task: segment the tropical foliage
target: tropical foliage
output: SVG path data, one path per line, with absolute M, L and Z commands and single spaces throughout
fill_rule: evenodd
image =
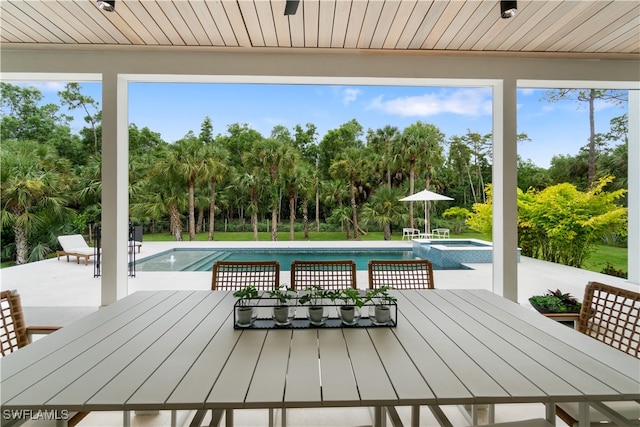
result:
M 627 209 L 616 203 L 623 196 L 626 190 L 605 191 L 605 187 L 614 180 L 612 176 L 600 178 L 589 191 L 581 192 L 573 184 L 565 183 L 554 185 L 540 191 L 532 189 L 526 192 L 518 191 L 518 243 L 524 255 L 576 267 L 581 267 L 590 250 L 606 235 L 613 231 L 625 237 L 627 233 Z M 492 215 L 491 197 L 485 203 L 473 205 L 473 213 L 467 222 L 471 228 L 486 234 L 491 233 Z M 491 195 L 490 187 L 486 192 Z
M 256 241 L 260 232 L 269 231 L 272 240 L 303 235 L 308 239 L 310 230 L 342 232 L 346 239 L 360 239 L 370 231 L 382 231 L 385 240 L 404 227 L 423 228 L 425 219 L 432 225 L 463 233 L 468 210 L 475 208 L 469 224 L 486 234 L 491 235 L 490 184 L 492 180 L 492 135 L 469 130 L 463 135 L 446 135 L 434 124 L 417 121 L 401 129 L 383 124 L 379 129 L 366 129 L 354 118 L 320 136 L 314 123 L 298 124 L 291 129 L 277 124 L 267 136 L 243 123 L 233 123 L 223 130 L 214 130 L 213 119 L 205 116 L 197 133 L 187 129 L 184 137 L 169 144 L 155 131 L 129 124 L 129 188 L 131 221 L 142 224 L 148 232 L 165 232 L 177 240 L 194 239 L 197 233 L 205 233 L 211 241 L 219 231 L 251 231 Z M 101 113 L 99 103 L 82 93 L 81 84 L 69 83 L 59 93 L 59 104 L 44 104 L 41 92 L 33 87 L 22 87 L 2 82 L 0 126 L 2 173 L 2 257 L 21 263 L 44 258 L 57 246 L 56 235 L 88 232 L 90 224 L 101 221 Z M 590 242 L 606 230 L 604 237 L 624 246 L 625 232 L 613 226 L 624 219 L 620 207 L 627 203 L 621 190 L 614 198 L 583 207 L 574 191 L 595 191 L 585 178 L 589 160 L 587 146 L 584 152 L 555 158 L 549 170 L 519 158 L 518 186 L 522 189 L 521 212 L 532 210 L 541 200 L 566 197 L 576 202 L 562 212 L 574 209 L 581 228 L 594 230 L 586 240 Z M 596 178 L 613 175 L 590 197 L 600 200 L 604 195 L 626 188 L 627 119 L 623 116 L 612 121 L 609 133 L 596 134 Z M 400 198 L 426 188 L 450 196 L 454 201 L 428 204 L 399 202 Z M 533 235 L 543 228 L 532 212 L 520 229 L 523 235 Z M 87 125 L 74 135 L 69 125 L 71 112 L 80 112 Z M 557 253 L 556 246 L 524 243 L 530 254 Z M 557 261 L 579 263 L 579 254 L 553 256 Z M 579 239 L 577 232 L 563 223 L 566 230 L 550 233 Z M 552 196 L 547 187 L 566 182 L 572 185 Z M 529 139 L 524 134 L 517 136 L 521 142 Z M 606 216 L 598 210 L 607 208 L 610 213 Z M 589 209 L 599 216 L 590 219 Z

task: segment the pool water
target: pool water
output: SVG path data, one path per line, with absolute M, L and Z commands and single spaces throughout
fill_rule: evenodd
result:
M 279 262 L 282 271 L 290 271 L 290 267 L 293 260 L 340 260 L 349 259 L 355 261 L 357 270 L 367 270 L 369 260 L 374 259 L 395 260 L 414 259 L 413 251 L 404 249 L 378 249 L 372 248 L 367 250 L 351 249 L 340 250 L 334 249 L 329 250 L 323 249 L 284 249 L 280 250 L 274 249 L 226 249 L 222 250 L 208 249 L 174 249 L 166 251 L 140 261 L 136 262 L 136 270 L 141 271 L 211 271 L 214 262 L 219 260 L 238 261 L 267 261 L 274 260 Z

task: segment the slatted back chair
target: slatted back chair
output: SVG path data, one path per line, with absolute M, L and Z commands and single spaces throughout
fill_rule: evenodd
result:
M 369 289 L 376 289 L 382 286 L 388 286 L 397 289 L 434 289 L 433 267 L 431 262 L 427 260 L 417 259 L 412 260 L 371 260 L 368 265 L 369 285 Z
M 354 261 L 350 260 L 320 261 L 308 261 L 294 260 L 291 265 L 291 276 L 292 288 L 298 290 L 317 285 L 325 289 L 336 289 L 357 288 L 356 279 L 356 266 Z
M 596 282 L 589 282 L 586 287 L 583 304 L 577 326 L 577 330 L 637 358 L 640 358 L 640 293 Z
M 44 334 L 52 332 L 61 328 L 57 326 L 26 326 L 19 293 L 14 290 L 0 291 L 0 355 L 4 357 L 24 347 L 30 343 L 30 333 L 40 334 Z M 73 414 L 67 421 L 67 425 L 70 427 L 76 426 L 79 422 L 89 414 L 89 412 L 79 412 Z
M 0 353 L 3 357 L 29 344 L 28 336 L 21 305 L 20 295 L 15 291 L 2 291 L 0 294 L 0 325 Z
M 640 359 L 640 293 L 596 282 L 589 282 L 586 287 L 580 316 L 576 327 L 578 331 L 635 357 Z M 605 421 L 612 421 L 618 425 L 626 425 L 640 417 L 640 403 L 634 402 L 602 402 L 598 408 L 590 407 L 590 417 L 592 424 Z M 556 415 L 570 426 L 577 425 L 579 414 L 578 403 L 562 403 L 556 405 Z
M 213 266 L 212 275 L 212 290 L 237 290 L 243 288 L 248 285 L 253 285 L 259 290 L 271 290 L 280 287 L 280 264 L 276 261 L 216 261 Z

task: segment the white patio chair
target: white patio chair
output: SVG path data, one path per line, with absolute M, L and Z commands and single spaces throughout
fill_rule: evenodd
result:
M 404 241 L 405 237 L 409 240 L 419 236 L 420 235 L 420 231 L 419 229 L 411 228 L 403 228 L 403 232 L 402 239 Z

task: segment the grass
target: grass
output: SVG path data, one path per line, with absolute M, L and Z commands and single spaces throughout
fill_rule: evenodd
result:
M 596 245 L 581 267 L 588 271 L 601 272 L 605 267 L 607 262 L 617 269 L 627 271 L 627 249 L 623 248 L 603 245 Z M 215 241 L 253 241 L 253 232 L 215 232 Z M 335 231 L 337 232 L 310 232 L 309 241 L 344 241 L 346 237 L 345 232 Z M 154 242 L 161 241 L 173 241 L 174 237 L 167 233 L 144 234 L 144 241 Z M 474 232 L 465 232 L 458 235 L 451 235 L 452 238 L 491 240 L 487 236 Z M 383 240 L 383 232 L 374 231 L 359 237 L 363 240 Z M 271 241 L 271 236 L 270 232 L 259 232 L 259 241 Z M 280 231 L 277 238 L 281 241 L 289 241 L 289 232 Z M 208 233 L 198 233 L 195 241 L 207 241 Z M 392 240 L 402 240 L 401 230 L 392 234 Z M 303 232 L 295 232 L 295 241 L 304 241 Z M 13 265 L 13 261 L 5 261 L 0 264 L 0 268 L 5 268 Z M 184 233 L 183 238 L 188 239 L 188 234 Z

